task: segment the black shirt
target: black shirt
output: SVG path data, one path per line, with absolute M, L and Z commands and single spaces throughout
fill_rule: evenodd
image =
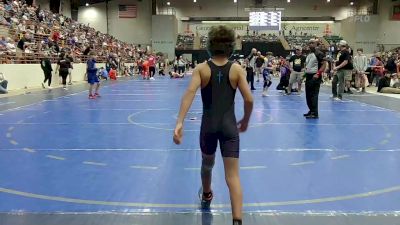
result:
M 66 58 L 62 59 L 61 59 L 56 63 L 58 64 L 60 68 L 59 67 L 60 72 L 68 72 L 68 69 L 71 68 L 71 62 Z
M 289 62 L 293 62 L 293 70 L 297 72 L 301 72 L 302 70 L 305 66 L 306 57 L 302 55 L 298 56 L 299 55 L 294 55 L 290 58 Z
M 49 59 L 47 58 L 43 58 L 41 61 L 41 66 L 42 70 L 46 73 L 51 73 L 52 71 L 51 63 Z
M 245 67 L 247 74 L 247 76 L 253 75 L 253 68 L 250 66 L 246 66 L 246 69 Z
M 22 50 L 24 50 L 24 47 L 26 40 L 27 42 L 26 37 L 25 39 L 24 37 L 20 39 L 17 45 L 18 48 Z
M 229 62 L 223 66 L 217 66 L 211 61 L 207 62 L 211 70 L 211 76 L 207 85 L 201 89 L 201 93 L 203 105 L 203 114 L 202 119 L 201 132 L 206 133 L 220 133 L 224 137 L 233 137 L 238 135 L 238 131 L 236 123 L 234 102 L 236 91 L 231 85 L 229 77 L 230 70 L 233 63 Z
M 262 67 L 262 65 L 263 65 L 265 61 L 264 58 L 259 56 L 260 57 L 257 57 L 255 61 L 256 67 Z
M 353 66 L 350 53 L 346 50 L 339 52 L 337 56 L 338 60 L 336 63 L 336 67 L 337 66 L 341 65 L 346 59 L 349 62 L 342 68 L 339 70 L 352 70 L 353 68 Z

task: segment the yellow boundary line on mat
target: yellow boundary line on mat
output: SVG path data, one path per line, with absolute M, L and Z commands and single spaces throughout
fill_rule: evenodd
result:
M 4 188 L 0 188 L 0 192 L 19 196 L 37 199 L 54 201 L 70 203 L 83 204 L 94 205 L 115 206 L 136 207 L 159 208 L 197 208 L 200 206 L 197 204 L 158 204 L 144 203 L 122 202 L 103 201 L 79 199 L 44 195 L 25 192 L 9 189 Z M 400 186 L 396 186 L 388 188 L 377 190 L 369 192 L 361 193 L 357 194 L 322 198 L 306 200 L 299 200 L 276 202 L 254 203 L 246 203 L 242 205 L 245 207 L 256 207 L 279 206 L 298 205 L 311 204 L 331 202 L 348 200 L 364 198 L 400 191 Z M 213 204 L 211 208 L 227 208 L 231 207 L 230 204 Z

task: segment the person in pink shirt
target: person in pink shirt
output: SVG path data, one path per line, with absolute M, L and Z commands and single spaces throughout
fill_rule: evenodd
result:
M 154 76 L 156 71 L 156 62 L 157 60 L 155 56 L 151 55 L 150 55 L 148 59 L 149 69 L 150 80 L 154 80 Z

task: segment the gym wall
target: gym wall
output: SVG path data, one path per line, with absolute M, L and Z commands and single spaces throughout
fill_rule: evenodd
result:
M 108 2 L 108 22 L 109 34 L 112 35 L 121 40 L 129 43 L 133 43 L 145 45 L 151 45 L 152 20 L 151 5 L 151 0 L 144 0 L 140 1 L 134 0 L 116 0 Z M 93 4 L 88 7 L 84 6 L 79 8 L 78 15 L 78 22 L 88 24 L 92 27 L 104 33 L 107 33 L 106 4 L 104 3 L 99 3 L 97 4 Z M 137 18 L 131 19 L 122 19 L 118 18 L 118 5 L 124 4 L 128 5 L 133 4 L 137 5 Z

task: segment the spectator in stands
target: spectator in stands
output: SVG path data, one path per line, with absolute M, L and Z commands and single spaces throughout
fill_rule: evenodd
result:
M 52 66 L 47 53 L 45 53 L 43 58 L 42 59 L 40 63 L 41 65 L 41 67 L 44 73 L 44 77 L 45 77 L 43 82 L 42 85 L 43 88 L 46 88 L 45 85 L 46 82 L 48 82 L 48 88 L 51 89 L 52 75 L 52 70 L 53 72 Z
M 8 93 L 7 88 L 8 82 L 4 76 L 3 73 L 0 73 L 0 94 L 6 94 Z
M 366 71 L 368 67 L 368 62 L 367 57 L 363 54 L 363 50 L 364 49 L 360 48 L 358 49 L 357 50 L 357 54 L 354 58 L 354 68 L 356 73 L 355 76 L 355 85 L 358 90 L 359 91 L 363 91 L 361 92 L 365 93 L 366 84 L 368 80 L 367 81 Z
M 25 33 L 24 32 L 22 36 L 19 40 L 17 46 L 17 57 L 21 58 L 22 57 L 22 53 L 24 52 L 27 45 L 26 46 L 26 42 L 29 42 L 29 34 Z
M 7 48 L 7 41 L 5 37 L 3 36 L 2 35 L 0 42 L 0 48 L 8 49 Z
M 291 67 L 291 71 L 288 88 L 287 93 L 289 96 L 291 93 L 291 91 L 294 83 L 297 83 L 297 93 L 300 94 L 302 85 L 302 80 L 304 75 L 305 67 L 305 62 L 306 58 L 302 53 L 302 48 L 298 46 L 297 48 L 296 46 L 296 54 L 292 56 L 289 60 L 290 65 Z

